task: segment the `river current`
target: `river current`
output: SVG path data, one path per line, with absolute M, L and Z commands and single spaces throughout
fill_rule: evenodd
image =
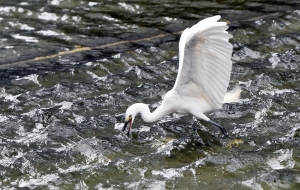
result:
M 62 0 L 20 1 L 12 0 L 0 3 L 0 144 L 0 188 L 9 190 L 20 189 L 183 189 L 300 189 L 300 127 L 299 123 L 300 63 L 300 1 L 267 0 L 197 1 L 188 0 L 180 1 L 113 1 Z M 233 45 L 233 67 L 229 89 L 240 86 L 242 90 L 241 103 L 225 104 L 221 109 L 207 114 L 209 118 L 225 126 L 229 134 L 229 138 L 222 137 L 218 128 L 200 120 L 196 136 L 192 134 L 192 127 L 186 117 L 173 113 L 154 123 L 144 123 L 141 118 L 136 117 L 130 137 L 121 132 L 127 107 L 136 102 L 145 102 L 153 110 L 159 106 L 165 93 L 173 87 L 178 69 L 178 44 L 181 31 L 212 15 L 219 15 L 230 25 L 229 32 L 234 36 L 230 41 Z

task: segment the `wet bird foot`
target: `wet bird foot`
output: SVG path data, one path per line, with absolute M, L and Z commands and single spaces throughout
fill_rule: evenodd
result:
M 224 127 L 221 125 L 211 120 L 208 121 L 208 122 L 218 127 L 221 131 L 225 137 L 228 137 L 228 134 L 225 128 L 226 127 Z M 195 134 L 196 134 L 197 128 L 196 130 L 197 124 L 195 120 L 193 124 L 192 123 L 192 128 L 193 130 L 192 135 Z
M 192 124 L 193 133 L 196 133 L 197 129 L 196 128 L 196 122 L 194 122 L 193 126 Z
M 191 134 L 191 138 L 194 139 L 200 138 L 199 134 L 197 132 L 197 123 L 195 120 L 193 124 L 192 123 L 192 128 L 193 130 Z
M 226 131 L 225 127 L 224 127 L 221 125 L 211 120 L 207 121 L 213 124 L 219 128 L 226 138 L 227 137 L 228 137 L 227 131 Z

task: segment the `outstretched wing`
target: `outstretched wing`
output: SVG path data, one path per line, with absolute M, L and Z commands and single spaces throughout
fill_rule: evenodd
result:
M 192 27 L 185 29 L 181 36 L 179 44 L 179 69 L 175 84 L 173 89 L 182 94 L 195 97 L 204 95 L 215 109 L 219 109 L 221 106 L 228 87 L 232 65 L 231 59 L 232 53 L 232 45 L 227 41 L 233 36 L 227 32 L 228 27 L 225 22 L 217 22 L 220 18 L 220 16 L 213 16 L 215 17 L 210 17 L 201 21 Z M 196 93 L 202 93 L 200 94 L 194 94 Z

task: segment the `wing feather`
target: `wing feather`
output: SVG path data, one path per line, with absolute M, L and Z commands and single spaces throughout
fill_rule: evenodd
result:
M 225 80 L 229 80 L 227 79 L 231 76 L 225 74 L 221 69 L 222 68 L 216 68 L 211 65 L 207 67 L 208 72 L 210 72 L 212 74 L 215 72 L 219 73 L 221 75 L 216 76 L 216 79 L 221 83 Z
M 224 59 L 220 58 L 223 56 L 221 55 L 220 55 L 216 52 L 207 52 L 208 57 L 207 55 L 206 60 L 218 61 L 219 63 L 219 67 L 222 67 L 223 70 L 228 70 L 230 73 L 231 69 L 231 66 L 228 66 L 228 60 L 225 58 L 226 59 L 222 58 Z M 226 73 L 225 71 L 224 74 Z
M 182 33 L 179 44 L 179 66 L 177 78 L 173 89 L 177 91 L 180 94 L 188 96 L 199 96 L 204 95 L 214 109 L 219 109 L 223 102 L 227 89 L 229 83 L 232 66 L 231 58 L 232 54 L 232 45 L 227 41 L 233 36 L 227 32 L 228 27 L 225 22 L 218 22 L 221 16 L 215 16 L 202 20 L 190 28 L 188 28 Z M 192 92 L 189 94 L 180 90 L 180 89 L 184 89 L 188 92 Z M 203 94 L 190 94 L 193 92 L 198 92 Z M 196 85 L 185 85 L 192 82 Z M 199 89 L 187 89 L 187 88 L 195 87 Z
M 222 33 L 216 32 L 212 32 L 208 33 L 202 35 L 203 38 L 214 39 L 220 39 L 220 38 L 224 40 L 228 40 L 228 39 L 232 38 L 232 35 L 227 33 L 227 32 Z

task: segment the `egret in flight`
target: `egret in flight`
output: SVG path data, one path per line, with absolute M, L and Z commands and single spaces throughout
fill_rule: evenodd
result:
M 160 106 L 155 111 L 151 113 L 148 106 L 143 103 L 136 103 L 127 108 L 125 119 L 125 124 L 122 130 L 124 132 L 128 125 L 128 135 L 136 115 L 140 114 L 142 118 L 145 122 L 154 122 L 168 114 L 175 113 L 194 116 L 210 123 L 218 127 L 223 132 L 224 136 L 228 136 L 225 128 L 221 125 L 209 119 L 204 113 L 212 111 L 221 108 L 223 103 L 229 103 L 238 101 L 241 90 L 226 93 L 229 83 L 232 66 L 231 58 L 233 45 L 227 41 L 233 36 L 227 32 L 228 27 L 226 22 L 217 22 L 221 17 L 218 15 L 202 20 L 190 28 L 185 29 L 181 36 L 179 44 L 179 66 L 178 73 L 174 87 L 166 93 Z M 193 126 L 194 133 L 196 131 L 195 124 Z

